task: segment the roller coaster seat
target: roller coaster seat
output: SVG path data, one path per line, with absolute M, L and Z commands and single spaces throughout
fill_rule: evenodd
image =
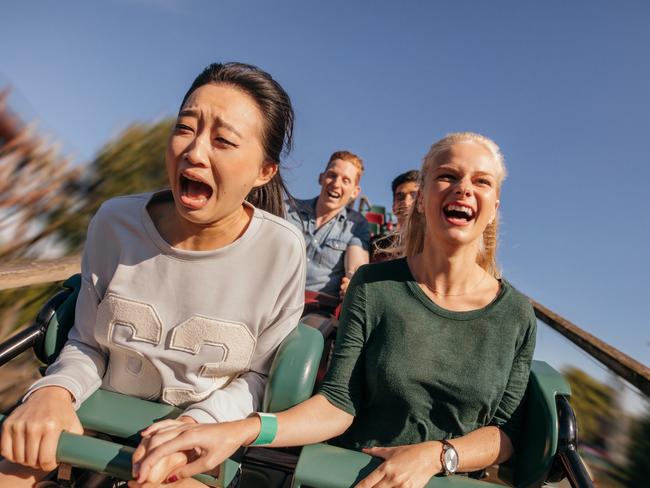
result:
M 324 344 L 323 336 L 317 329 L 300 322 L 298 327 L 287 336 L 279 347 L 270 370 L 263 400 L 262 410 L 269 412 L 284 410 L 308 398 L 312 395 Z M 177 417 L 181 411 L 173 406 L 147 401 L 100 389 L 84 402 L 77 413 L 84 428 L 110 435 L 129 445 L 133 445 L 139 441 L 139 432 L 155 421 Z M 68 333 L 74 322 L 75 306 L 81 282 L 80 275 L 74 275 L 64 282 L 62 291 L 49 300 L 39 313 L 36 322 L 44 330 L 44 334 L 34 345 L 34 351 L 42 362 L 49 365 L 54 361 L 67 339 Z M 99 458 L 94 461 L 86 459 L 93 454 L 93 439 L 88 439 L 86 447 L 76 449 L 71 463 L 83 467 L 96 468 Z M 107 466 L 104 471 L 123 479 L 129 479 L 130 467 L 128 456 L 124 459 L 113 459 L 113 466 Z M 225 474 L 220 482 L 226 486 L 236 473 L 238 464 L 228 460 L 222 470 Z M 71 448 L 75 442 L 69 441 Z M 202 481 L 211 481 L 206 478 Z

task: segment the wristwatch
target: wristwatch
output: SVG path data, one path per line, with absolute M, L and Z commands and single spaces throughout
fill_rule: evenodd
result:
M 446 440 L 441 440 L 442 446 L 441 457 L 440 461 L 445 475 L 448 475 L 456 473 L 459 464 L 459 460 L 458 453 L 451 443 Z

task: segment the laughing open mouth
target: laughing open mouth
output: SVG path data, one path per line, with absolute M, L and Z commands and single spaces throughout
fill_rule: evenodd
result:
M 457 220 L 463 220 L 468 222 L 474 219 L 475 212 L 471 207 L 454 203 L 446 205 L 443 209 L 443 212 L 448 219 Z
M 208 184 L 186 173 L 179 176 L 181 199 L 185 205 L 195 208 L 200 208 L 206 204 L 213 193 L 212 187 Z

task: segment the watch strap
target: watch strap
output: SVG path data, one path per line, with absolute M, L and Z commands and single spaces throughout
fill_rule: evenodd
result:
M 276 415 L 268 413 L 257 412 L 254 414 L 259 417 L 261 426 L 259 435 L 257 437 L 249 446 L 257 446 L 266 445 L 272 443 L 277 433 L 278 424 Z

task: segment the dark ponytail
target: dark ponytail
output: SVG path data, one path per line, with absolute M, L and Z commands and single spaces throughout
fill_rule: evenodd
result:
M 291 198 L 280 172 L 281 166 L 281 156 L 289 154 L 293 144 L 293 128 L 295 116 L 289 96 L 281 86 L 268 73 L 253 65 L 231 62 L 229 63 L 215 63 L 208 66 L 195 80 L 183 99 L 181 108 L 195 89 L 207 84 L 228 84 L 240 89 L 253 98 L 259 107 L 264 119 L 262 142 L 265 159 L 278 164 L 278 171 L 270 181 L 262 186 L 253 188 L 245 199 L 258 208 L 281 217 L 285 217 L 284 198 Z
M 283 179 L 278 171 L 269 182 L 264 185 L 253 188 L 245 199 L 256 207 L 273 214 L 284 218 L 286 213 L 284 202 L 285 198 L 293 200 L 287 189 Z

